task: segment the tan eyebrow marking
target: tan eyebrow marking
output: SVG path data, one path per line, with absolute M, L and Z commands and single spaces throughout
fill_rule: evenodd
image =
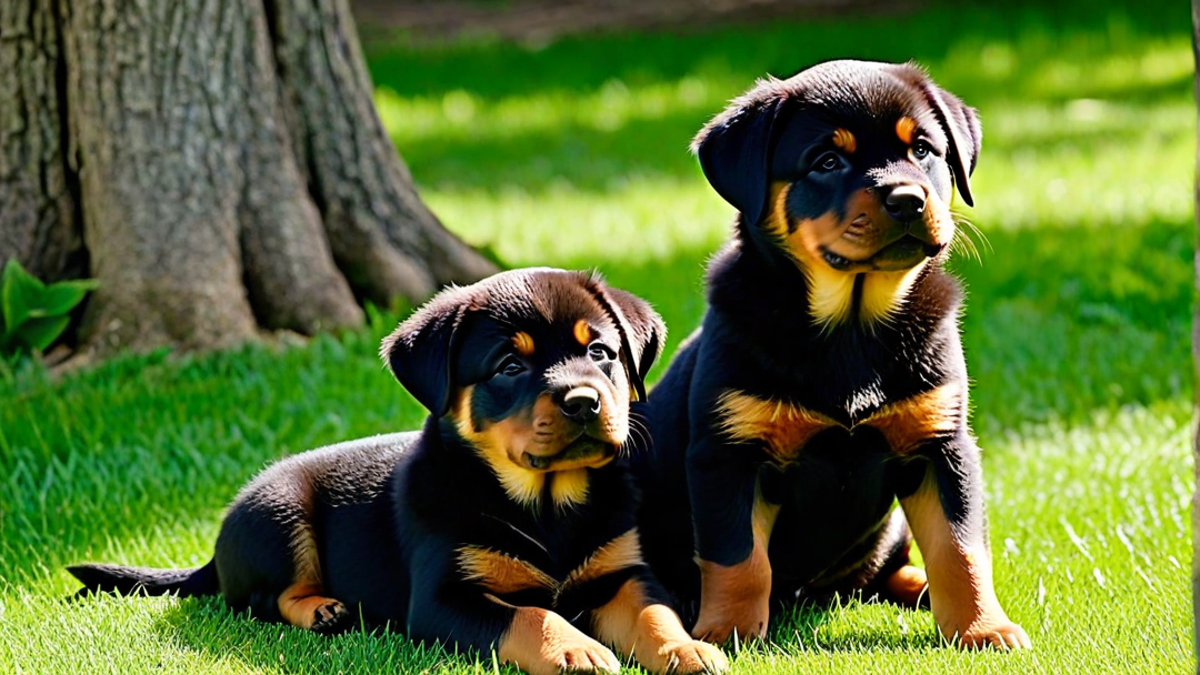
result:
M 575 339 L 581 344 L 585 346 L 589 344 L 592 338 L 592 333 L 590 327 L 585 320 L 581 319 L 575 323 L 573 331 Z
M 851 132 L 843 128 L 837 128 L 833 134 L 832 141 L 834 145 L 848 153 L 854 153 L 857 146 L 856 138 Z
M 534 353 L 534 342 L 532 336 L 525 332 L 518 332 L 513 336 L 512 341 L 514 346 L 520 355 L 528 357 Z
M 901 141 L 908 145 L 912 145 L 914 138 L 914 133 L 917 127 L 915 120 L 906 116 L 900 118 L 896 124 L 896 132 Z

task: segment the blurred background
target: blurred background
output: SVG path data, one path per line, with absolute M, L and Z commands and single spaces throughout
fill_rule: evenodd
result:
M 1194 115 L 1187 12 L 1179 2 L 872 3 L 814 3 L 778 2 L 510 2 L 390 4 L 361 0 L 357 3 L 380 114 L 431 206 L 450 228 L 513 265 L 543 264 L 599 268 L 615 282 L 655 299 L 678 341 L 697 325 L 702 310 L 701 271 L 706 259 L 729 234 L 733 211 L 708 187 L 686 145 L 702 124 L 760 76 L 786 77 L 814 62 L 840 57 L 919 62 L 940 84 L 980 110 L 985 138 L 973 185 L 978 185 L 977 208 L 956 207 L 982 234 L 972 234 L 980 258 L 961 257 L 953 264 L 971 291 L 965 327 L 980 414 L 1014 422 L 1084 415 L 1095 408 L 1185 396 L 1189 316 Z

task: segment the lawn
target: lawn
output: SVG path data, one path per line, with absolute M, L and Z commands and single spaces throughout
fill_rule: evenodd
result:
M 709 28 L 684 34 L 646 33 L 577 37 L 537 46 L 481 41 L 433 46 L 371 43 L 369 55 L 380 111 L 432 207 L 451 228 L 512 264 L 600 268 L 612 282 L 653 300 L 672 330 L 669 351 L 700 321 L 703 262 L 727 236 L 732 210 L 710 191 L 686 148 L 691 133 L 764 72 L 786 75 L 817 60 L 844 56 L 919 61 L 945 86 L 981 110 L 984 150 L 973 183 L 977 208 L 960 208 L 984 235 L 975 237 L 983 260 L 960 258 L 952 265 L 970 289 L 963 329 L 973 388 L 973 423 L 985 452 L 987 496 L 999 597 L 1036 644 L 1031 653 L 963 653 L 939 644 L 930 614 L 850 601 L 826 610 L 805 609 L 779 621 L 768 646 L 741 650 L 733 661 L 736 673 L 1192 673 L 1190 601 L 1191 395 L 1189 344 L 1193 248 L 1191 180 L 1195 141 L 1189 18 L 1183 3 L 1065 1 L 1052 10 L 1017 2 L 1000 9 L 937 6 L 904 16 Z M 493 672 L 492 661 L 415 647 L 399 635 L 350 634 L 328 639 L 234 615 L 218 599 L 104 598 L 75 603 L 62 600 L 76 587 L 62 566 L 85 559 L 168 566 L 200 565 L 209 557 L 224 506 L 241 484 L 266 462 L 315 445 L 418 425 L 423 413 L 381 368 L 374 351 L 398 317 L 374 313 L 370 329 L 295 346 L 258 346 L 203 357 L 131 356 L 61 378 L 27 367 L 0 374 L 0 673 L 210 673 Z

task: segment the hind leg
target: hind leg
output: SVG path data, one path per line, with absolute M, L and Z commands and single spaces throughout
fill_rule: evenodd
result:
M 287 588 L 277 599 L 278 609 L 284 620 L 295 626 L 321 633 L 332 633 L 340 631 L 348 625 L 351 613 L 341 601 L 323 595 L 323 588 L 318 584 L 297 582 Z
M 881 598 L 909 608 L 928 607 L 928 581 L 925 571 L 911 563 L 911 553 L 912 535 L 903 511 L 897 508 L 892 513 L 886 526 L 878 549 L 882 554 L 882 564 L 871 583 L 871 585 Z
M 273 475 L 263 475 L 239 495 L 226 518 L 218 538 L 215 556 L 223 593 L 231 606 L 238 609 L 248 607 L 256 618 L 269 621 L 284 621 L 298 627 L 319 632 L 334 632 L 347 625 L 350 613 L 344 604 L 324 594 L 316 535 L 312 525 L 312 503 L 311 486 L 303 478 L 292 475 Z

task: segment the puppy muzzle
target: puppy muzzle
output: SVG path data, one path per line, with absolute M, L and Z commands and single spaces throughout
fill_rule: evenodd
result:
M 527 452 L 523 453 L 522 459 L 527 468 L 537 471 L 560 471 L 578 468 L 598 468 L 612 461 L 617 455 L 618 447 L 582 433 L 578 438 L 557 453 L 550 455 L 538 455 Z

